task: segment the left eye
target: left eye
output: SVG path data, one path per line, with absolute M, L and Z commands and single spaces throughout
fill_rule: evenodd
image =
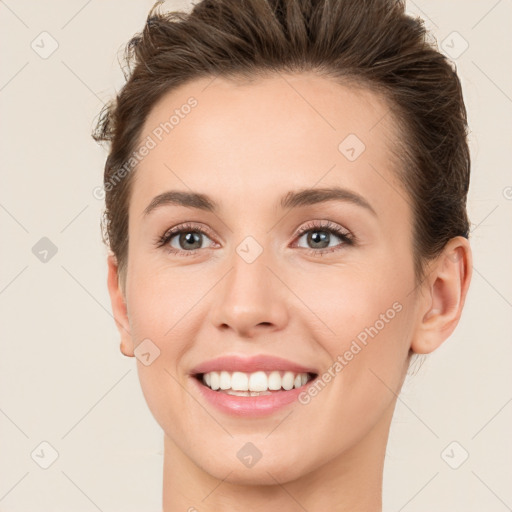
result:
M 305 248 L 322 249 L 333 246 L 329 242 L 333 241 L 333 237 L 342 240 L 343 236 L 342 234 L 338 234 L 328 229 L 310 229 L 303 233 L 299 238 L 299 243 L 302 238 L 306 237 L 306 243 L 311 245 Z M 340 245 L 335 243 L 334 246 Z M 300 247 L 304 247 L 299 245 L 298 245 Z
M 299 244 L 302 238 L 306 236 L 306 247 L 298 245 L 297 246 L 307 249 L 309 254 L 321 255 L 350 247 L 355 245 L 355 236 L 347 230 L 330 221 L 325 221 L 321 222 L 313 222 L 303 227 L 297 235 Z M 331 245 L 332 237 L 333 236 L 342 242 Z

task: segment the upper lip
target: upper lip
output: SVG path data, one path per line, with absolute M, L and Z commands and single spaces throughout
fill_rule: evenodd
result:
M 239 355 L 229 355 L 223 356 L 201 363 L 192 369 L 190 373 L 193 375 L 208 373 L 214 371 L 224 371 L 233 372 L 237 371 L 249 373 L 260 371 L 290 371 L 296 373 L 317 373 L 316 369 L 304 366 L 294 362 L 279 357 L 262 354 L 250 357 Z

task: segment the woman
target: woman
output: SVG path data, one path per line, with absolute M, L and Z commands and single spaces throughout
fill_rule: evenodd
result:
M 136 358 L 141 386 L 151 412 L 164 431 L 163 510 L 232 511 L 236 510 L 381 511 L 385 448 L 396 401 L 413 355 L 432 353 L 455 329 L 463 308 L 472 268 L 466 200 L 470 170 L 466 117 L 459 79 L 447 60 L 427 43 L 423 22 L 406 16 L 403 3 L 389 0 L 203 0 L 187 13 L 159 13 L 155 5 L 143 30 L 127 45 L 127 84 L 102 112 L 94 138 L 111 143 L 103 180 L 106 196 L 104 235 L 110 248 L 108 286 L 124 355 Z

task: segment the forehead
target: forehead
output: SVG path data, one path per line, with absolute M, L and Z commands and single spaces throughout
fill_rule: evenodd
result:
M 381 97 L 365 88 L 341 84 L 312 74 L 287 75 L 283 74 L 249 82 L 233 81 L 218 77 L 195 80 L 165 94 L 152 109 L 144 124 L 139 141 L 152 147 L 138 164 L 130 209 L 132 213 L 140 215 L 152 198 L 168 189 L 201 192 L 242 207 L 255 202 L 276 206 L 281 197 L 294 188 L 341 186 L 351 189 L 364 196 L 375 208 L 382 211 L 397 199 L 404 196 L 394 172 L 396 165 L 391 149 L 396 136 L 396 130 L 388 103 Z M 406 205 L 396 205 L 405 209 Z

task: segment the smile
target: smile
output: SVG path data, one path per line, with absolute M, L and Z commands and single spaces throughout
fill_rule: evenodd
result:
M 212 390 L 236 396 L 254 396 L 267 395 L 284 390 L 287 391 L 300 388 L 316 377 L 316 374 L 307 372 L 277 371 L 258 371 L 251 373 L 236 371 L 232 372 L 224 371 L 213 371 L 196 375 L 196 378 L 205 386 Z
M 262 354 L 249 356 L 242 354 L 227 354 L 213 359 L 204 361 L 191 369 L 189 375 L 191 379 L 192 387 L 198 394 L 205 407 L 211 406 L 226 414 L 249 418 L 274 414 L 283 408 L 299 403 L 297 397 L 316 381 L 320 371 L 314 366 L 304 365 L 297 362 L 269 354 Z

